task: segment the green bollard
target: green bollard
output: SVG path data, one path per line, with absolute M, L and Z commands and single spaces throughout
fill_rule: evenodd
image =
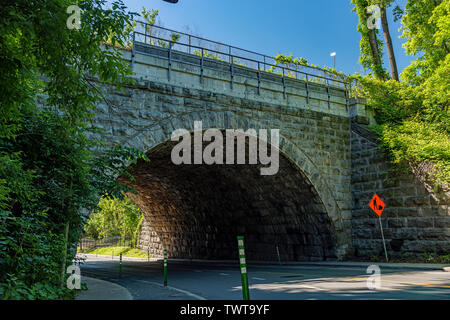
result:
M 239 258 L 242 284 L 243 300 L 250 300 L 249 292 L 248 279 L 246 264 L 244 245 L 244 237 L 242 236 L 238 236 L 237 239 L 238 240 Z
M 164 286 L 167 286 L 167 250 L 164 250 Z
M 122 277 L 122 253 L 120 253 L 120 257 L 119 270 L 119 276 Z
M 276 245 L 276 248 L 278 260 L 280 267 L 282 265 L 281 262 L 279 250 L 278 245 Z

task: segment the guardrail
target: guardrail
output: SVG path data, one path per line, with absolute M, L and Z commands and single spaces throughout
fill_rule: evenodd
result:
M 200 69 L 200 81 L 203 82 L 203 73 L 205 62 L 213 60 L 218 63 L 228 66 L 230 74 L 231 88 L 233 85 L 233 77 L 236 69 L 247 69 L 253 70 L 258 81 L 258 94 L 259 92 L 262 74 L 270 74 L 279 75 L 283 85 L 284 95 L 286 97 L 286 79 L 301 80 L 305 83 L 306 92 L 309 92 L 308 85 L 312 83 L 319 83 L 326 86 L 328 94 L 331 87 L 345 89 L 347 98 L 348 96 L 347 87 L 349 84 L 339 76 L 327 70 L 321 68 L 303 65 L 291 64 L 277 64 L 274 57 L 269 56 L 204 38 L 143 22 L 138 22 L 133 33 L 132 64 L 134 63 L 135 52 L 146 53 L 142 50 L 142 46 L 157 47 L 167 51 L 168 67 L 170 80 L 171 65 L 174 53 L 184 53 L 198 57 L 195 63 Z

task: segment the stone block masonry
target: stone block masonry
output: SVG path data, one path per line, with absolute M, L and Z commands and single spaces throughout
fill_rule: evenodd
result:
M 157 256 L 167 248 L 169 257 L 190 258 L 235 258 L 235 235 L 245 235 L 249 259 L 276 260 L 276 244 L 284 260 L 318 260 L 343 259 L 356 255 L 377 254 L 381 244 L 376 226 L 366 205 L 375 191 L 387 204 L 384 217 L 390 251 L 418 253 L 435 249 L 449 252 L 448 202 L 431 197 L 410 177 L 406 177 L 395 187 L 388 187 L 383 180 L 384 160 L 378 157 L 375 146 L 361 133 L 350 129 L 351 118 L 369 125 L 374 120 L 361 101 L 347 101 L 345 89 L 312 83 L 307 87 L 302 80 L 286 79 L 284 87 L 280 76 L 267 73 L 262 74 L 259 82 L 254 76 L 255 70 L 244 69 L 234 74 L 231 85 L 230 71 L 214 61 L 205 64 L 203 69 L 188 62 L 199 57 L 173 52 L 177 59 L 168 64 L 167 51 L 161 48 L 152 48 L 149 52 L 137 53 L 133 59 L 134 83 L 119 91 L 106 84 L 96 84 L 104 92 L 105 102 L 98 104 L 94 122 L 106 132 L 99 137 L 110 146 L 119 144 L 144 150 L 150 157 L 150 164 L 139 163 L 131 169 L 136 180 L 131 185 L 141 192 L 137 195 L 130 195 L 143 211 L 145 216 L 140 239 L 141 247 Z M 247 165 L 220 166 L 171 164 L 168 149 L 172 131 L 183 128 L 193 132 L 194 121 L 202 121 L 204 129 L 280 129 L 280 172 L 269 178 L 257 174 L 257 166 Z M 123 58 L 131 62 L 131 52 L 123 51 Z
M 450 193 L 442 190 L 437 192 L 428 189 L 424 184 L 412 174 L 403 174 L 391 169 L 378 146 L 376 137 L 361 124 L 353 123 L 351 136 L 352 154 L 352 234 L 354 255 L 358 257 L 383 256 L 382 240 L 377 216 L 368 207 L 368 203 L 375 192 L 382 198 L 386 205 L 382 215 L 382 222 L 388 249 L 390 255 L 396 257 L 420 256 L 424 258 L 424 253 L 435 253 L 443 255 L 450 253 Z

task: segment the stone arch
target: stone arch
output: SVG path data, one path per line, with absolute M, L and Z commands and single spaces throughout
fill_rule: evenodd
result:
M 259 120 L 246 117 L 230 111 L 218 112 L 212 112 L 205 110 L 187 113 L 173 117 L 169 117 L 142 130 L 128 139 L 126 145 L 148 152 L 170 140 L 171 135 L 174 130 L 182 128 L 192 132 L 194 131 L 194 121 L 203 121 L 203 130 L 211 128 L 215 128 L 223 130 L 228 129 L 240 129 L 247 130 L 248 128 L 259 129 L 270 129 L 270 127 L 263 125 Z M 340 209 L 328 181 L 320 169 L 308 155 L 302 151 L 302 148 L 282 134 L 282 130 L 280 130 L 280 151 L 297 169 L 302 175 L 311 185 L 321 201 L 332 224 L 336 236 L 336 253 L 338 258 L 342 258 L 348 250 L 348 246 L 352 241 L 345 236 L 339 236 L 340 231 L 344 228 Z

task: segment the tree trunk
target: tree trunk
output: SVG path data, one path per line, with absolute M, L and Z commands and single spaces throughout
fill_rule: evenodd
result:
M 389 60 L 392 77 L 393 80 L 399 81 L 399 79 L 396 61 L 394 52 L 391 38 L 389 30 L 387 17 L 386 12 L 386 7 L 384 6 L 380 8 L 381 12 L 381 19 L 383 30 L 384 37 L 387 49 L 388 57 Z
M 65 242 L 64 249 L 62 253 L 63 254 L 63 258 L 61 268 L 61 287 L 65 286 L 64 285 L 65 274 L 66 268 L 67 250 L 68 237 L 69 231 L 69 222 L 67 222 L 65 229 Z
M 374 65 L 373 67 L 375 75 L 382 80 L 383 76 L 376 70 L 379 65 L 380 71 L 382 68 L 382 63 L 378 48 L 377 39 L 375 31 L 375 29 L 369 29 L 368 32 L 369 42 L 372 56 Z M 370 16 L 366 11 L 366 18 L 367 20 Z

